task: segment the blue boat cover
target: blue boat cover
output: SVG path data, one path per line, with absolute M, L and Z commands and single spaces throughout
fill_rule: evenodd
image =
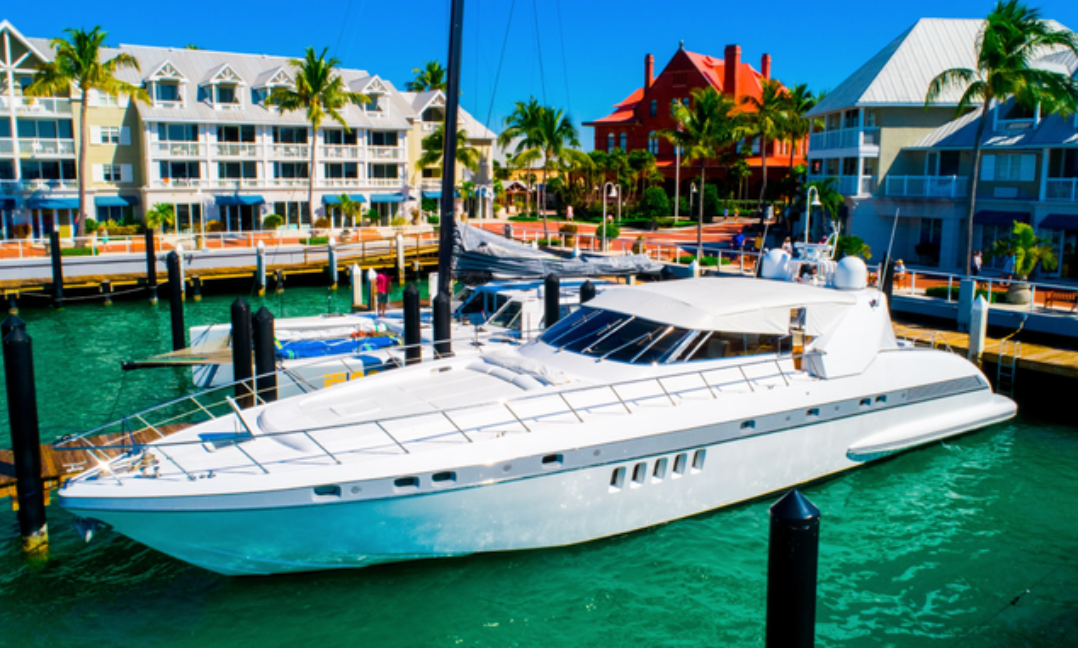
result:
M 369 337 L 322 340 L 297 340 L 282 343 L 278 342 L 277 355 L 278 359 L 301 359 L 360 353 L 398 345 L 402 342 L 396 337 L 380 336 L 378 337 Z

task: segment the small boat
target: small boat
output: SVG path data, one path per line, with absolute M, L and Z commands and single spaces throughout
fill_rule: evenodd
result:
M 884 294 L 867 287 L 865 263 L 850 257 L 836 263 L 821 255 L 792 259 L 778 249 L 765 256 L 760 278 L 706 278 L 610 288 L 529 342 L 411 366 L 246 410 L 236 407 L 152 443 L 97 450 L 102 464 L 65 483 L 58 503 L 77 517 L 104 523 L 130 538 L 192 564 L 223 574 L 268 574 L 363 566 L 397 561 L 570 545 L 610 537 L 749 500 L 1008 419 L 1016 413 L 1014 401 L 994 393 L 980 369 L 956 354 L 897 343 Z M 802 278 L 805 263 L 817 267 L 811 282 Z

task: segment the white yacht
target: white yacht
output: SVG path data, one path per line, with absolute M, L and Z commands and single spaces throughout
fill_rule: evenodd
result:
M 776 249 L 765 259 L 762 278 L 705 278 L 609 289 L 529 343 L 478 355 L 428 362 L 251 409 L 222 414 L 152 443 L 106 456 L 101 465 L 69 481 L 60 492 L 59 504 L 81 518 L 105 523 L 124 535 L 187 562 L 224 574 L 266 574 L 361 566 L 405 560 L 568 545 L 625 533 L 758 497 L 1010 418 L 1017 409 L 1011 400 L 995 394 L 979 369 L 957 354 L 897 344 L 883 294 L 865 287 L 866 269 L 858 259 L 819 262 L 818 285 L 797 282 L 799 264 Z

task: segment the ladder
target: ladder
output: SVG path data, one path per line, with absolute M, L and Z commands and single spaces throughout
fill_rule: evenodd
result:
M 1000 344 L 997 368 L 996 392 L 1013 398 L 1016 374 L 1016 365 L 1021 353 L 1021 343 L 1006 337 Z

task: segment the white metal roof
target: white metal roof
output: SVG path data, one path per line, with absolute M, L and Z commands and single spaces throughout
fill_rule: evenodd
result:
M 789 330 L 791 309 L 815 306 L 818 315 L 830 310 L 824 320 L 809 324 L 810 328 L 828 329 L 830 324 L 841 312 L 857 303 L 857 297 L 852 293 L 804 284 L 748 278 L 701 278 L 686 280 L 652 283 L 624 289 L 610 288 L 587 303 L 588 307 L 612 311 L 687 329 L 783 334 Z

